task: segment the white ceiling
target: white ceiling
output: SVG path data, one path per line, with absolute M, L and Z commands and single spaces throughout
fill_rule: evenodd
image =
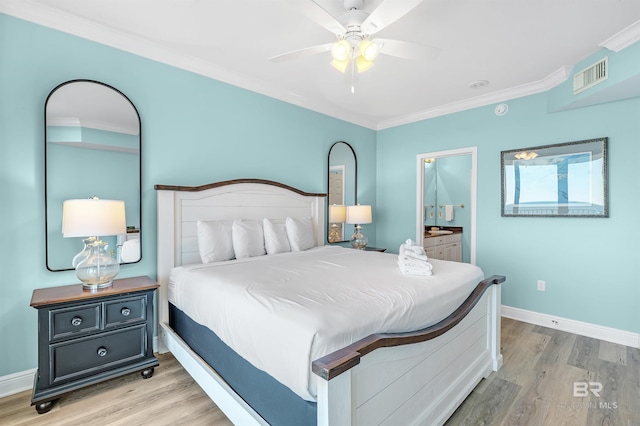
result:
M 291 7 L 287 2 L 308 0 L 115 0 L 105 1 L 68 0 L 0 0 L 0 12 L 5 13 L 192 71 L 373 129 L 380 129 L 547 90 L 565 80 L 572 66 L 604 46 L 616 51 L 640 39 L 640 0 L 425 0 L 409 13 L 375 35 L 440 48 L 440 55 L 432 61 L 410 60 L 380 55 L 371 69 L 357 77 L 355 94 L 350 93 L 348 80 L 331 66 L 329 52 L 287 62 L 273 63 L 267 58 L 289 51 L 334 41 L 335 36 Z M 315 0 L 335 17 L 344 12 L 343 0 Z M 371 13 L 383 0 L 364 0 L 364 10 Z M 473 90 L 469 84 L 479 80 L 487 80 L 490 85 Z

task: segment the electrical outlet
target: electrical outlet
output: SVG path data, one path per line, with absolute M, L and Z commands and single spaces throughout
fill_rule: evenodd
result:
M 537 290 L 540 291 L 545 291 L 545 285 L 546 285 L 545 281 L 542 280 L 538 280 L 537 283 Z

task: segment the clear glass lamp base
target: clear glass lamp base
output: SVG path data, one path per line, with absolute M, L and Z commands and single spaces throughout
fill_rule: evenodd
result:
M 355 231 L 350 240 L 350 242 L 353 248 L 356 249 L 364 250 L 368 243 L 368 238 L 361 232 L 363 228 L 359 225 L 355 225 Z
M 330 227 L 330 229 L 328 237 L 328 241 L 331 243 L 339 242 L 340 241 L 342 237 L 340 232 L 340 228 L 336 223 L 332 223 Z
M 120 267 L 118 262 L 111 256 L 106 251 L 108 244 L 100 240 L 94 242 L 87 245 L 90 251 L 88 256 L 76 266 L 76 274 L 79 280 L 82 281 L 84 289 L 95 290 L 111 286 L 114 278 L 119 273 Z

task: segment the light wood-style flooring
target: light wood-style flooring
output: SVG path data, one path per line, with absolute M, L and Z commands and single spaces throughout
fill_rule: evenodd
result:
M 547 426 L 573 425 L 578 426 L 640 426 L 640 349 L 628 347 L 535 325 L 502 318 L 502 350 L 504 364 L 500 371 L 493 373 L 479 384 L 447 422 L 446 426 L 465 425 L 495 425 L 514 426 L 518 425 Z M 578 395 L 589 393 L 586 397 L 574 396 L 574 385 Z
M 502 351 L 504 358 L 504 367 L 482 381 L 449 420 L 446 426 L 469 425 L 542 426 L 575 425 L 640 426 L 640 350 L 508 319 L 502 319 Z M 0 425 L 49 425 L 53 426 L 92 425 L 192 425 L 225 426 L 231 424 L 170 354 L 159 355 L 160 365 L 151 379 L 143 380 L 138 372 L 74 392 L 60 398 L 49 413 L 38 415 L 30 404 L 31 390 L 0 399 Z M 592 383 L 590 389 L 601 395 L 597 397 L 589 390 L 589 397 L 574 397 L 574 382 Z M 583 386 L 578 384 L 577 393 L 583 393 Z M 598 392 L 598 383 L 602 383 L 602 390 Z

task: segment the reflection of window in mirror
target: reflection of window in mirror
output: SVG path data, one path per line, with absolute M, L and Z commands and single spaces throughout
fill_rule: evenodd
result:
M 47 243 L 47 268 L 54 271 L 71 269 L 73 256 L 83 248 L 82 238 L 62 238 L 61 230 L 62 216 L 62 203 L 68 199 L 81 199 L 96 196 L 102 199 L 124 200 L 125 204 L 127 234 L 101 238 L 109 244 L 107 252 L 122 263 L 136 262 L 141 259 L 140 238 L 141 233 L 140 160 L 140 122 L 138 112 L 128 98 L 112 87 L 102 83 L 85 80 L 75 80 L 60 85 L 51 92 L 45 104 L 46 123 L 45 130 L 45 180 Z
M 502 151 L 502 216 L 557 216 L 580 217 L 607 217 L 606 152 L 607 138 L 548 145 L 530 148 Z
M 336 166 L 331 166 L 329 172 L 329 185 L 328 202 L 329 206 L 338 205 L 345 205 L 345 165 L 338 165 Z M 339 234 L 339 238 L 333 238 L 329 242 L 345 241 L 344 232 L 344 223 L 332 223 L 331 226 L 335 232 Z
M 339 165 L 337 166 L 331 166 L 329 174 L 329 196 L 328 201 L 329 205 L 337 204 L 338 205 L 345 205 L 345 186 L 344 188 L 345 182 L 344 178 L 345 174 L 345 165 Z

